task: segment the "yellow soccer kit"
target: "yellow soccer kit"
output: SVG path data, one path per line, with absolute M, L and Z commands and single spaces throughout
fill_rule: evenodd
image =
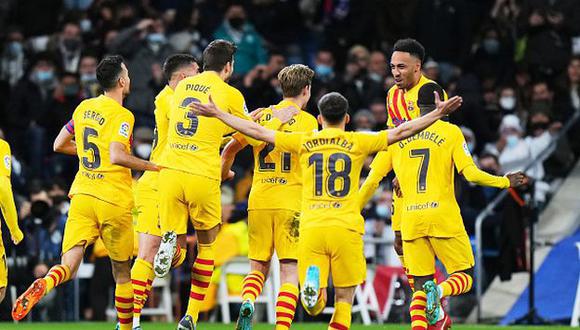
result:
M 19 227 L 17 213 L 13 197 L 10 179 L 11 171 L 11 151 L 8 143 L 2 139 L 0 139 L 0 159 L 3 163 L 0 163 L 0 208 L 1 214 L 8 227 L 12 237 L 18 240 L 23 239 L 23 234 Z M 8 272 L 6 261 L 5 251 L 0 230 L 0 288 L 3 288 L 7 286 Z
M 398 207 L 401 212 L 401 230 L 403 241 L 403 248 L 410 274 L 417 276 L 430 275 L 434 273 L 433 254 L 440 259 L 449 273 L 470 268 L 474 263 L 471 249 L 455 197 L 454 184 L 454 167 L 470 181 L 486 185 L 502 188 L 509 188 L 509 180 L 504 177 L 496 177 L 479 170 L 474 163 L 461 131 L 457 126 L 442 121 L 438 121 L 423 131 L 391 146 L 393 168 L 399 181 L 404 198 Z M 430 241 L 441 240 L 449 243 L 425 243 L 424 240 Z M 431 249 L 425 250 L 424 247 L 430 245 Z
M 364 232 L 364 220 L 360 214 L 358 193 L 359 177 L 365 159 L 369 154 L 388 149 L 387 130 L 376 133 L 347 132 L 333 128 L 327 128 L 319 132 L 297 133 L 276 132 L 275 145 L 283 152 L 289 152 L 298 154 L 303 176 L 302 204 L 300 224 L 300 235 L 298 264 L 300 280 L 302 284 L 309 265 L 317 265 L 321 271 L 321 287 L 327 287 L 327 275 L 331 272 L 334 285 L 338 287 L 348 287 L 363 283 L 366 275 L 366 266 L 362 246 L 362 236 Z
M 74 111 L 72 120 L 65 126 L 75 137 L 79 162 L 79 170 L 76 175 L 69 193 L 71 197 L 71 205 L 63 239 L 63 254 L 78 244 L 90 245 L 101 235 L 112 260 L 119 261 L 129 260 L 132 256 L 133 246 L 132 211 L 133 205 L 132 178 L 130 169 L 111 163 L 109 149 L 110 143 L 115 142 L 123 144 L 127 152 L 130 152 L 134 117 L 132 113 L 107 95 L 102 95 L 83 101 Z
M 221 162 L 219 150 L 223 136 L 234 131 L 218 119 L 196 116 L 188 106 L 193 102 L 207 103 L 210 95 L 218 107 L 234 115 L 245 118 L 247 111 L 242 93 L 222 80 L 215 71 L 207 71 L 201 74 L 183 79 L 175 88 L 170 114 L 166 145 L 158 162 L 163 168 L 159 175 L 160 220 L 162 232 L 174 231 L 178 234 L 186 233 L 188 217 L 192 220 L 196 230 L 208 230 L 221 223 L 221 194 L 220 190 L 221 174 Z
M 297 153 L 283 152 L 272 144 L 263 143 L 253 147 L 254 163 L 254 170 L 252 186 L 249 197 L 248 206 L 249 237 L 250 241 L 249 258 L 254 260 L 269 261 L 275 249 L 279 259 L 297 259 L 298 251 L 298 237 L 302 190 L 302 173 Z M 318 123 L 315 117 L 302 110 L 287 123 L 280 126 L 274 123 L 272 112 L 291 106 L 299 108 L 296 104 L 288 100 L 284 100 L 276 105 L 264 111 L 259 124 L 285 132 L 310 132 L 318 130 Z M 239 133 L 233 136 L 241 143 L 245 145 L 245 140 Z
M 161 236 L 159 220 L 159 211 L 158 182 L 159 172 L 153 171 L 145 171 L 137 184 L 136 201 L 135 205 L 138 213 L 135 231 L 152 235 Z M 167 142 L 167 135 L 169 123 L 169 114 L 173 97 L 174 91 L 167 85 L 157 96 L 155 100 L 155 131 L 153 144 L 150 158 L 150 162 L 157 163 L 160 156 Z

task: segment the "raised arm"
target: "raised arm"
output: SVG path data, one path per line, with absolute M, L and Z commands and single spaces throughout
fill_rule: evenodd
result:
M 53 150 L 58 153 L 76 156 L 77 154 L 76 143 L 73 141 L 74 135 L 70 130 L 71 129 L 66 127 L 70 125 L 70 123 L 63 127 L 55 139 L 53 146 Z
M 223 150 L 221 155 L 222 167 L 222 181 L 226 181 L 232 179 L 236 173 L 231 170 L 236 154 L 243 149 L 244 145 L 234 138 L 229 142 L 227 143 Z
M 115 165 L 119 165 L 125 167 L 135 170 L 144 171 L 159 171 L 159 168 L 154 164 L 148 161 L 141 159 L 130 154 L 126 149 L 122 142 L 111 142 L 109 147 L 110 155 L 110 159 L 111 163 Z
M 219 109 L 213 101 L 210 94 L 208 104 L 196 103 L 191 103 L 190 108 L 198 115 L 209 117 L 215 117 L 234 129 L 245 135 L 249 136 L 254 139 L 274 144 L 275 140 L 275 130 L 265 128 L 254 122 L 237 117 Z M 296 112 L 294 109 L 283 109 L 276 112 L 277 121 L 279 120 L 283 123 L 289 121 Z
M 434 92 L 436 109 L 421 117 L 407 122 L 393 129 L 388 130 L 388 141 L 389 145 L 396 143 L 401 140 L 405 139 L 418 133 L 431 125 L 438 120 L 448 115 L 458 109 L 462 103 L 462 98 L 458 96 L 454 96 L 446 101 L 441 101 L 437 92 Z

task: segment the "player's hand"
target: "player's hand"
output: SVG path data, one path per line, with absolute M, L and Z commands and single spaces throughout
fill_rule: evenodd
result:
M 399 182 L 397 177 L 396 177 L 392 180 L 392 184 L 393 190 L 398 198 L 402 198 L 403 197 L 402 190 L 401 190 Z
M 394 231 L 395 237 L 394 244 L 394 248 L 396 252 L 399 256 L 403 255 L 403 247 L 402 236 L 400 231 Z M 405 265 L 401 265 L 404 267 L 405 267 Z
M 203 103 L 192 102 L 189 106 L 192 111 L 197 115 L 199 115 L 207 117 L 213 117 L 217 116 L 220 111 L 219 109 L 213 101 L 213 100 L 210 93 L 208 103 L 202 104 Z
M 268 108 L 258 108 L 249 113 L 250 118 L 255 122 L 259 121 L 262 117 L 263 115 L 263 111 L 267 109 Z
M 519 170 L 518 172 L 514 172 L 506 174 L 506 177 L 509 179 L 510 183 L 510 187 L 519 187 L 527 184 L 529 180 L 528 176 Z
M 11 238 L 14 244 L 17 245 L 23 240 L 24 236 L 23 232 L 20 230 L 16 231 L 18 232 L 12 233 L 11 234 Z
M 450 98 L 446 101 L 441 101 L 440 97 L 437 91 L 434 91 L 436 110 L 437 111 L 443 116 L 449 115 L 450 114 L 457 110 L 462 104 L 463 99 L 459 96 L 455 96 Z
M 279 119 L 282 123 L 286 123 L 292 119 L 294 115 L 298 114 L 300 110 L 295 107 L 291 106 L 284 108 L 277 111 L 273 112 L 274 117 Z
M 233 179 L 235 176 L 235 172 L 231 170 L 229 170 L 225 173 L 222 173 L 222 182 L 228 181 Z

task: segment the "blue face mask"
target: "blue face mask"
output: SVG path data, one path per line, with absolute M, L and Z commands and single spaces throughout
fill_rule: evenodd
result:
M 375 208 L 375 213 L 376 213 L 378 217 L 385 219 L 389 217 L 390 213 L 390 210 L 388 206 L 384 204 L 377 204 Z
M 96 74 L 85 73 L 80 76 L 80 79 L 82 83 L 86 83 L 93 82 L 97 80 L 96 75 Z
M 166 42 L 166 38 L 164 34 L 160 33 L 152 33 L 146 36 L 149 43 L 163 44 Z
M 319 64 L 315 66 L 315 72 L 318 76 L 325 77 L 329 76 L 333 73 L 333 69 L 330 66 L 322 64 Z
M 500 44 L 498 40 L 496 39 L 484 39 L 483 42 L 483 47 L 486 51 L 487 53 L 492 54 L 496 54 L 499 52 Z
M 11 56 L 16 57 L 23 53 L 23 47 L 21 43 L 16 41 L 13 41 L 8 44 L 8 49 Z
M 48 71 L 37 71 L 36 73 L 36 77 L 39 82 L 44 83 L 52 81 L 54 78 L 54 74 L 52 70 Z
M 511 149 L 517 146 L 520 140 L 518 136 L 513 134 L 506 137 L 506 144 L 509 149 Z

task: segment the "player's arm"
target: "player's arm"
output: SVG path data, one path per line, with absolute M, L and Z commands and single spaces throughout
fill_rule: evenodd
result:
M 522 172 L 509 173 L 505 176 L 498 176 L 492 175 L 484 171 L 480 170 L 474 162 L 461 131 L 455 126 L 456 141 L 453 146 L 452 158 L 457 170 L 466 180 L 472 183 L 484 186 L 494 187 L 503 189 L 511 187 L 517 187 L 528 183 L 528 177 Z
M 24 237 L 23 233 L 19 227 L 18 222 L 18 217 L 12 192 L 11 185 L 9 184 L 2 184 L 0 187 L 0 207 L 2 215 L 5 221 L 10 232 L 12 241 L 16 244 L 20 243 Z
M 243 137 L 236 137 L 235 134 L 231 141 L 227 143 L 223 150 L 221 155 L 222 169 L 222 182 L 233 178 L 235 174 L 231 169 L 236 156 L 238 152 L 242 150 L 247 144 L 242 143 L 240 140 L 244 140 Z
M 74 135 L 74 122 L 71 120 L 63 127 L 55 139 L 53 146 L 53 151 L 64 154 L 76 156 L 77 154 L 76 144 L 74 140 L 73 141 Z
M 458 109 L 462 103 L 462 98 L 458 96 L 455 96 L 445 101 L 440 101 L 439 94 L 434 91 L 436 109 L 421 117 L 402 124 L 396 128 L 387 130 L 388 134 L 388 144 L 390 145 L 414 135 L 425 129 L 438 120 L 448 115 Z
M 145 171 L 159 171 L 159 168 L 153 163 L 149 161 L 140 159 L 140 158 L 134 156 L 127 151 L 125 146 L 122 142 L 114 141 L 109 144 L 110 160 L 113 165 L 117 165 L 132 169 L 132 170 Z
M 198 115 L 209 117 L 215 117 L 234 129 L 254 139 L 274 144 L 275 140 L 275 130 L 269 129 L 251 121 L 233 115 L 219 109 L 213 101 L 210 94 L 209 98 L 209 102 L 205 104 L 199 103 L 191 103 L 190 108 Z M 296 108 L 286 108 L 275 112 L 275 117 L 283 123 L 288 122 L 293 117 L 296 112 Z
M 374 193 L 378 187 L 380 182 L 392 169 L 391 155 L 389 151 L 384 151 L 378 153 L 373 160 L 371 164 L 371 170 L 368 175 L 364 182 L 359 191 L 359 204 L 361 211 L 371 198 Z

